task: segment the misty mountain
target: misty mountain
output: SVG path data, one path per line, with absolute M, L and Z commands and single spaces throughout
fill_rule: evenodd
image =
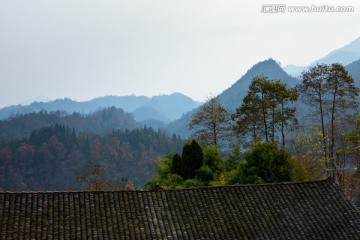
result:
M 243 99 L 247 93 L 250 84 L 253 78 L 259 76 L 265 76 L 272 80 L 280 80 L 284 83 L 286 83 L 288 87 L 293 87 L 300 82 L 296 78 L 292 77 L 285 72 L 276 61 L 272 59 L 267 60 L 263 61 L 256 64 L 250 69 L 236 82 L 229 88 L 224 91 L 218 96 L 222 105 L 228 110 L 233 111 L 241 105 Z M 187 137 L 190 135 L 190 131 L 188 130 L 188 126 L 191 120 L 192 114 L 198 109 L 194 109 L 193 111 L 183 115 L 181 118 L 170 123 L 167 127 L 167 131 L 176 133 L 183 137 Z
M 355 85 L 358 87 L 360 87 L 360 57 L 359 60 L 356 61 L 346 66 L 345 67 L 349 74 L 350 75 L 352 76 L 355 82 Z
M 317 60 L 307 66 L 303 66 L 289 65 L 284 67 L 284 70 L 289 74 L 293 76 L 299 76 L 302 72 L 306 70 L 310 67 L 314 66 L 318 63 L 321 64 L 325 64 L 340 63 L 344 65 L 347 65 L 359 59 L 360 59 L 360 37 L 358 38 L 352 42 L 341 48 L 333 51 L 328 54 L 324 57 Z
M 189 129 L 189 124 L 191 120 L 192 116 L 198 109 L 198 108 L 193 110 L 192 111 L 185 114 L 180 118 L 172 122 L 165 126 L 165 130 L 169 133 L 175 133 L 179 135 L 183 138 L 187 138 L 191 135 L 191 131 Z
M 67 98 L 63 99 L 59 99 L 48 102 L 34 102 L 29 105 L 19 105 L 11 106 L 0 109 L 0 120 L 21 114 L 44 111 L 52 112 L 53 111 L 64 111 L 68 113 L 79 112 L 77 113 L 87 114 L 92 113 L 99 109 L 113 106 L 117 108 L 121 108 L 125 111 L 133 114 L 136 121 L 157 120 L 167 123 L 181 117 L 183 113 L 185 113 L 197 107 L 201 104 L 182 94 L 178 93 L 174 93 L 169 95 L 163 95 L 151 97 L 139 96 L 106 96 L 93 99 L 89 101 L 79 102 Z
M 161 95 L 150 98 L 148 102 L 144 105 L 140 107 L 133 111 L 135 120 L 140 122 L 148 120 L 158 120 L 167 123 L 179 118 L 185 113 L 201 105 L 201 103 L 197 102 L 186 96 L 182 94 L 178 93 L 174 93 L 170 95 Z
M 114 130 L 120 130 L 122 131 L 135 129 L 140 127 L 140 124 L 134 120 L 132 114 L 128 113 L 121 109 L 113 107 L 97 110 L 91 114 L 85 115 L 78 113 L 69 114 L 63 111 L 47 112 L 42 111 L 38 113 L 29 113 L 22 115 L 18 115 L 5 120 L 0 120 L 0 140 L 10 140 L 21 139 L 29 137 L 31 132 L 42 128 L 55 125 L 63 125 L 76 130 L 76 132 L 87 132 L 101 134 L 110 132 Z
M 155 129 L 164 129 L 166 125 L 163 121 L 151 119 L 147 119 L 149 120 L 144 120 L 139 122 L 140 125 L 146 127 L 151 127 Z
M 360 59 L 346 66 L 345 65 L 345 69 L 349 72 L 348 73 L 354 80 L 355 86 L 359 88 L 360 88 Z M 360 96 L 358 96 L 357 99 L 358 104 L 360 107 Z
M 158 111 L 153 107 L 148 105 L 146 105 L 138 108 L 133 112 L 134 118 L 139 122 L 145 122 L 151 120 L 156 120 L 160 121 L 160 120 L 165 123 L 168 123 L 170 120 L 163 114 Z

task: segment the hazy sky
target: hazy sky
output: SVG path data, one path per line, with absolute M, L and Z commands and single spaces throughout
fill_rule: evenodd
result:
M 0 0 L 0 107 L 20 103 L 39 96 L 45 96 L 51 99 L 68 97 L 80 101 L 104 95 L 154 95 L 181 92 L 197 100 L 204 100 L 207 95 L 220 93 L 234 83 L 254 64 L 271 57 L 285 65 L 289 64 L 306 65 L 330 52 L 360 37 L 360 1 L 317 1 L 282 1 L 200 0 L 28 0 Z M 284 3 L 288 5 L 312 5 L 355 6 L 354 13 L 292 13 L 288 12 L 275 14 L 261 12 L 262 4 Z

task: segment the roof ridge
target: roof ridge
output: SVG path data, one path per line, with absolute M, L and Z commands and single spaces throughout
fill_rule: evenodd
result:
M 189 191 L 205 189 L 228 188 L 237 187 L 235 188 L 242 187 L 254 187 L 269 186 L 278 185 L 276 186 L 285 185 L 297 185 L 302 184 L 300 185 L 316 183 L 327 182 L 335 183 L 331 177 L 329 177 L 321 180 L 309 181 L 284 182 L 272 183 L 250 184 L 225 185 L 211 186 L 206 186 L 186 188 L 174 189 L 160 189 L 150 190 L 146 189 L 136 190 L 101 190 L 79 191 L 75 190 L 61 191 L 0 191 L 0 193 L 23 194 L 39 194 L 56 193 L 60 194 L 67 193 L 103 193 L 126 192 L 150 192 L 173 191 Z
M 207 189 L 217 188 L 236 187 L 254 187 L 265 186 L 284 185 L 299 185 L 317 183 L 325 182 L 336 183 L 331 177 L 328 177 L 328 178 L 320 180 L 306 181 L 285 182 L 270 183 L 252 184 L 245 184 L 227 185 L 207 186 L 194 187 L 190 188 L 170 189 L 164 189 L 164 191 L 173 191 L 188 190 Z M 141 190 L 144 191 L 150 191 L 151 193 L 151 190 Z

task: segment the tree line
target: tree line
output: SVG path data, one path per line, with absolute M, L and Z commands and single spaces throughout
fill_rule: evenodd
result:
M 184 145 L 181 155 L 176 153 L 164 156 L 158 159 L 154 164 L 156 172 L 155 176 L 146 182 L 144 186 L 147 189 L 151 189 L 159 184 L 165 188 L 182 188 L 236 184 L 271 183 L 289 181 L 300 181 L 304 180 L 302 170 L 295 166 L 289 153 L 283 148 L 279 148 L 277 144 L 273 142 L 257 142 L 252 149 L 243 154 L 238 147 L 234 148 L 229 155 L 224 159 L 221 154 L 220 150 L 216 145 L 203 147 L 194 139 Z

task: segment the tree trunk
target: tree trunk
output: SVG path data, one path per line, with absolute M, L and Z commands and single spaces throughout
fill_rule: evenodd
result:
M 334 159 L 334 144 L 335 140 L 334 133 L 335 132 L 334 127 L 335 115 L 335 111 L 336 99 L 337 91 L 335 88 L 334 92 L 332 105 L 331 114 L 331 135 L 330 150 L 329 157 L 333 168 L 335 168 Z M 335 175 L 335 172 L 334 173 Z
M 269 139 L 268 138 L 268 129 L 266 117 L 266 110 L 264 104 L 264 100 L 263 95 L 261 95 L 262 99 L 262 112 L 264 125 L 265 133 L 265 138 L 267 143 Z
M 275 108 L 272 108 L 272 141 L 275 141 Z
M 215 124 L 213 127 L 213 135 L 214 145 L 217 146 L 218 146 L 217 143 L 217 137 L 216 128 L 217 128 Z
M 325 160 L 327 159 L 327 155 L 326 142 L 325 127 L 324 120 L 323 105 L 321 93 L 319 95 L 320 116 L 321 120 L 322 139 L 323 141 L 323 155 Z
M 284 112 L 284 103 L 281 103 L 281 129 L 282 141 L 282 145 L 285 149 L 285 140 L 284 125 L 284 116 L 283 118 Z

